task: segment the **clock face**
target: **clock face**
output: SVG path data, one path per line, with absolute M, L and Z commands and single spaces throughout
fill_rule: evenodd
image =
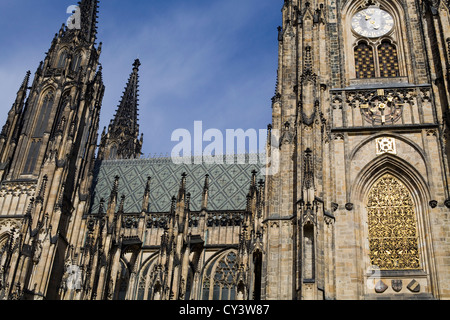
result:
M 371 38 L 375 38 L 380 37 L 388 33 L 393 29 L 394 25 L 394 20 L 392 16 L 387 12 L 381 9 L 377 8 L 368 8 L 363 10 L 356 13 L 352 19 L 352 27 L 355 32 L 360 35 L 366 37 Z

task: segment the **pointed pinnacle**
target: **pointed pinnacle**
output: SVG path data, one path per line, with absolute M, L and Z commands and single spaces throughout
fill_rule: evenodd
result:
M 207 173 L 205 176 L 204 190 L 208 190 L 209 188 L 209 176 Z
M 134 69 L 139 69 L 139 68 L 141 65 L 141 63 L 139 59 L 136 59 L 134 63 L 133 64 Z
M 31 71 L 28 70 L 20 88 L 19 91 L 26 91 L 28 88 L 29 80 L 31 75 Z

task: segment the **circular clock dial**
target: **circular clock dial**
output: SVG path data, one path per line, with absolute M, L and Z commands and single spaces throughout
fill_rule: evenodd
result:
M 388 33 L 393 29 L 394 25 L 394 20 L 392 16 L 387 12 L 381 9 L 377 8 L 368 8 L 363 10 L 356 13 L 352 19 L 352 27 L 355 32 L 360 35 L 366 37 L 371 38 L 375 38 L 380 37 Z

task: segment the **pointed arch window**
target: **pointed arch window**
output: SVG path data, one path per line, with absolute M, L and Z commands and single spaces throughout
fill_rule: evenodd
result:
M 108 159 L 110 160 L 114 160 L 118 158 L 118 149 L 116 144 L 115 144 L 111 147 Z
M 125 300 L 127 294 L 129 283 L 130 277 L 129 279 L 129 274 L 127 266 L 122 262 L 121 261 L 121 266 L 122 266 L 120 274 L 118 274 L 118 277 L 116 285 L 118 289 L 118 295 L 117 300 Z
M 203 282 L 203 289 L 202 300 L 236 300 L 236 287 L 237 265 L 237 256 L 235 252 L 229 252 L 229 253 L 217 259 L 210 264 L 205 275 Z
M 32 138 L 29 147 L 28 152 L 25 163 L 23 169 L 23 174 L 33 174 L 38 162 L 39 157 L 42 144 L 42 139 L 46 131 L 49 127 L 50 119 L 52 112 L 54 101 L 54 93 L 50 90 L 45 96 L 41 103 L 40 108 L 37 108 L 38 115 L 36 121 L 34 129 L 32 132 Z
M 378 47 L 378 55 L 380 71 L 380 76 L 385 78 L 390 77 L 399 77 L 400 75 L 399 70 L 398 55 L 396 46 L 388 40 L 384 40 Z
M 56 132 L 61 133 L 62 133 L 65 128 L 65 126 L 67 122 L 67 117 L 70 106 L 71 97 L 66 93 L 62 96 L 60 105 L 57 110 L 58 110 L 58 112 L 56 124 Z
M 82 54 L 80 53 L 76 53 L 78 54 L 75 54 L 71 63 L 71 70 L 75 72 L 77 72 L 79 69 L 81 65 L 82 58 Z
M 137 300 L 141 301 L 144 300 L 146 284 L 145 280 L 145 276 L 143 276 L 140 280 L 139 282 L 137 296 Z
M 354 50 L 355 52 L 355 62 L 356 76 L 358 79 L 371 78 L 375 78 L 375 68 L 373 48 L 365 41 L 360 41 Z
M 54 93 L 52 92 L 48 92 L 45 96 L 44 98 L 40 109 L 38 109 L 39 116 L 38 117 L 33 134 L 33 138 L 42 138 L 49 125 L 50 118 L 54 101 Z
M 58 61 L 57 68 L 64 68 L 66 64 L 66 62 L 68 55 L 67 50 L 64 50 L 60 53 Z
M 0 266 L 1 268 L 4 264 L 7 256 L 8 248 L 9 237 L 7 234 L 6 236 L 0 237 Z
M 418 244 L 418 238 L 415 209 L 412 197 L 405 185 L 391 175 L 385 175 L 375 183 L 368 195 L 367 209 L 368 213 L 368 226 L 370 258 L 372 265 L 377 267 L 382 270 L 416 270 L 420 268 Z
M 355 66 L 356 76 L 357 79 L 368 79 L 377 77 L 384 78 L 400 77 L 400 71 L 397 47 L 389 40 L 383 40 L 380 45 L 377 46 L 362 39 L 354 49 Z
M 33 142 L 32 140 L 30 147 L 23 172 L 23 174 L 33 174 L 34 171 L 36 167 L 39 155 L 39 153 L 42 143 L 40 140 L 34 140 Z
M 152 300 L 153 296 L 154 288 L 156 284 L 154 282 L 155 276 L 158 272 L 157 268 L 158 266 L 156 265 L 158 261 L 157 256 L 154 256 L 149 262 L 145 263 L 139 275 L 139 281 L 137 289 L 135 296 L 136 300 Z

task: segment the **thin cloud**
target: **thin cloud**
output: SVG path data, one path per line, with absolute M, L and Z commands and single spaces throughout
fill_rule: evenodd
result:
M 102 62 L 106 91 L 102 107 L 100 127 L 107 126 L 114 114 L 129 76 L 134 59 L 139 58 L 142 63 L 140 70 L 140 126 L 144 136 L 144 153 L 169 153 L 173 145 L 170 140 L 171 132 L 178 128 L 191 128 L 194 120 L 203 120 L 207 126 L 220 129 L 247 128 L 263 129 L 271 119 L 270 99 L 273 94 L 276 79 L 277 53 L 276 28 L 281 18 L 280 5 L 272 0 L 222 1 L 197 0 L 193 1 L 134 1 L 130 4 L 115 0 L 100 2 L 99 34 L 98 41 L 103 41 Z M 0 51 L 0 85 L 13 83 L 6 87 L 0 87 L 0 97 L 10 103 L 1 107 L 0 122 L 4 120 L 27 68 L 18 58 L 12 69 L 10 63 L 13 59 Z M 44 56 L 42 48 L 48 49 L 53 34 L 58 31 L 58 27 L 46 36 L 40 49 L 27 48 L 24 44 L 15 46 L 13 50 L 20 51 L 25 49 L 27 56 L 33 58 L 31 70 L 34 71 Z M 59 22 L 59 17 L 43 20 L 40 13 L 36 15 L 40 23 L 52 26 L 64 22 L 65 16 L 63 11 Z M 63 9 L 74 1 L 47 1 L 42 5 L 56 5 Z M 16 76 L 12 79 L 6 79 L 4 75 L 13 72 Z

